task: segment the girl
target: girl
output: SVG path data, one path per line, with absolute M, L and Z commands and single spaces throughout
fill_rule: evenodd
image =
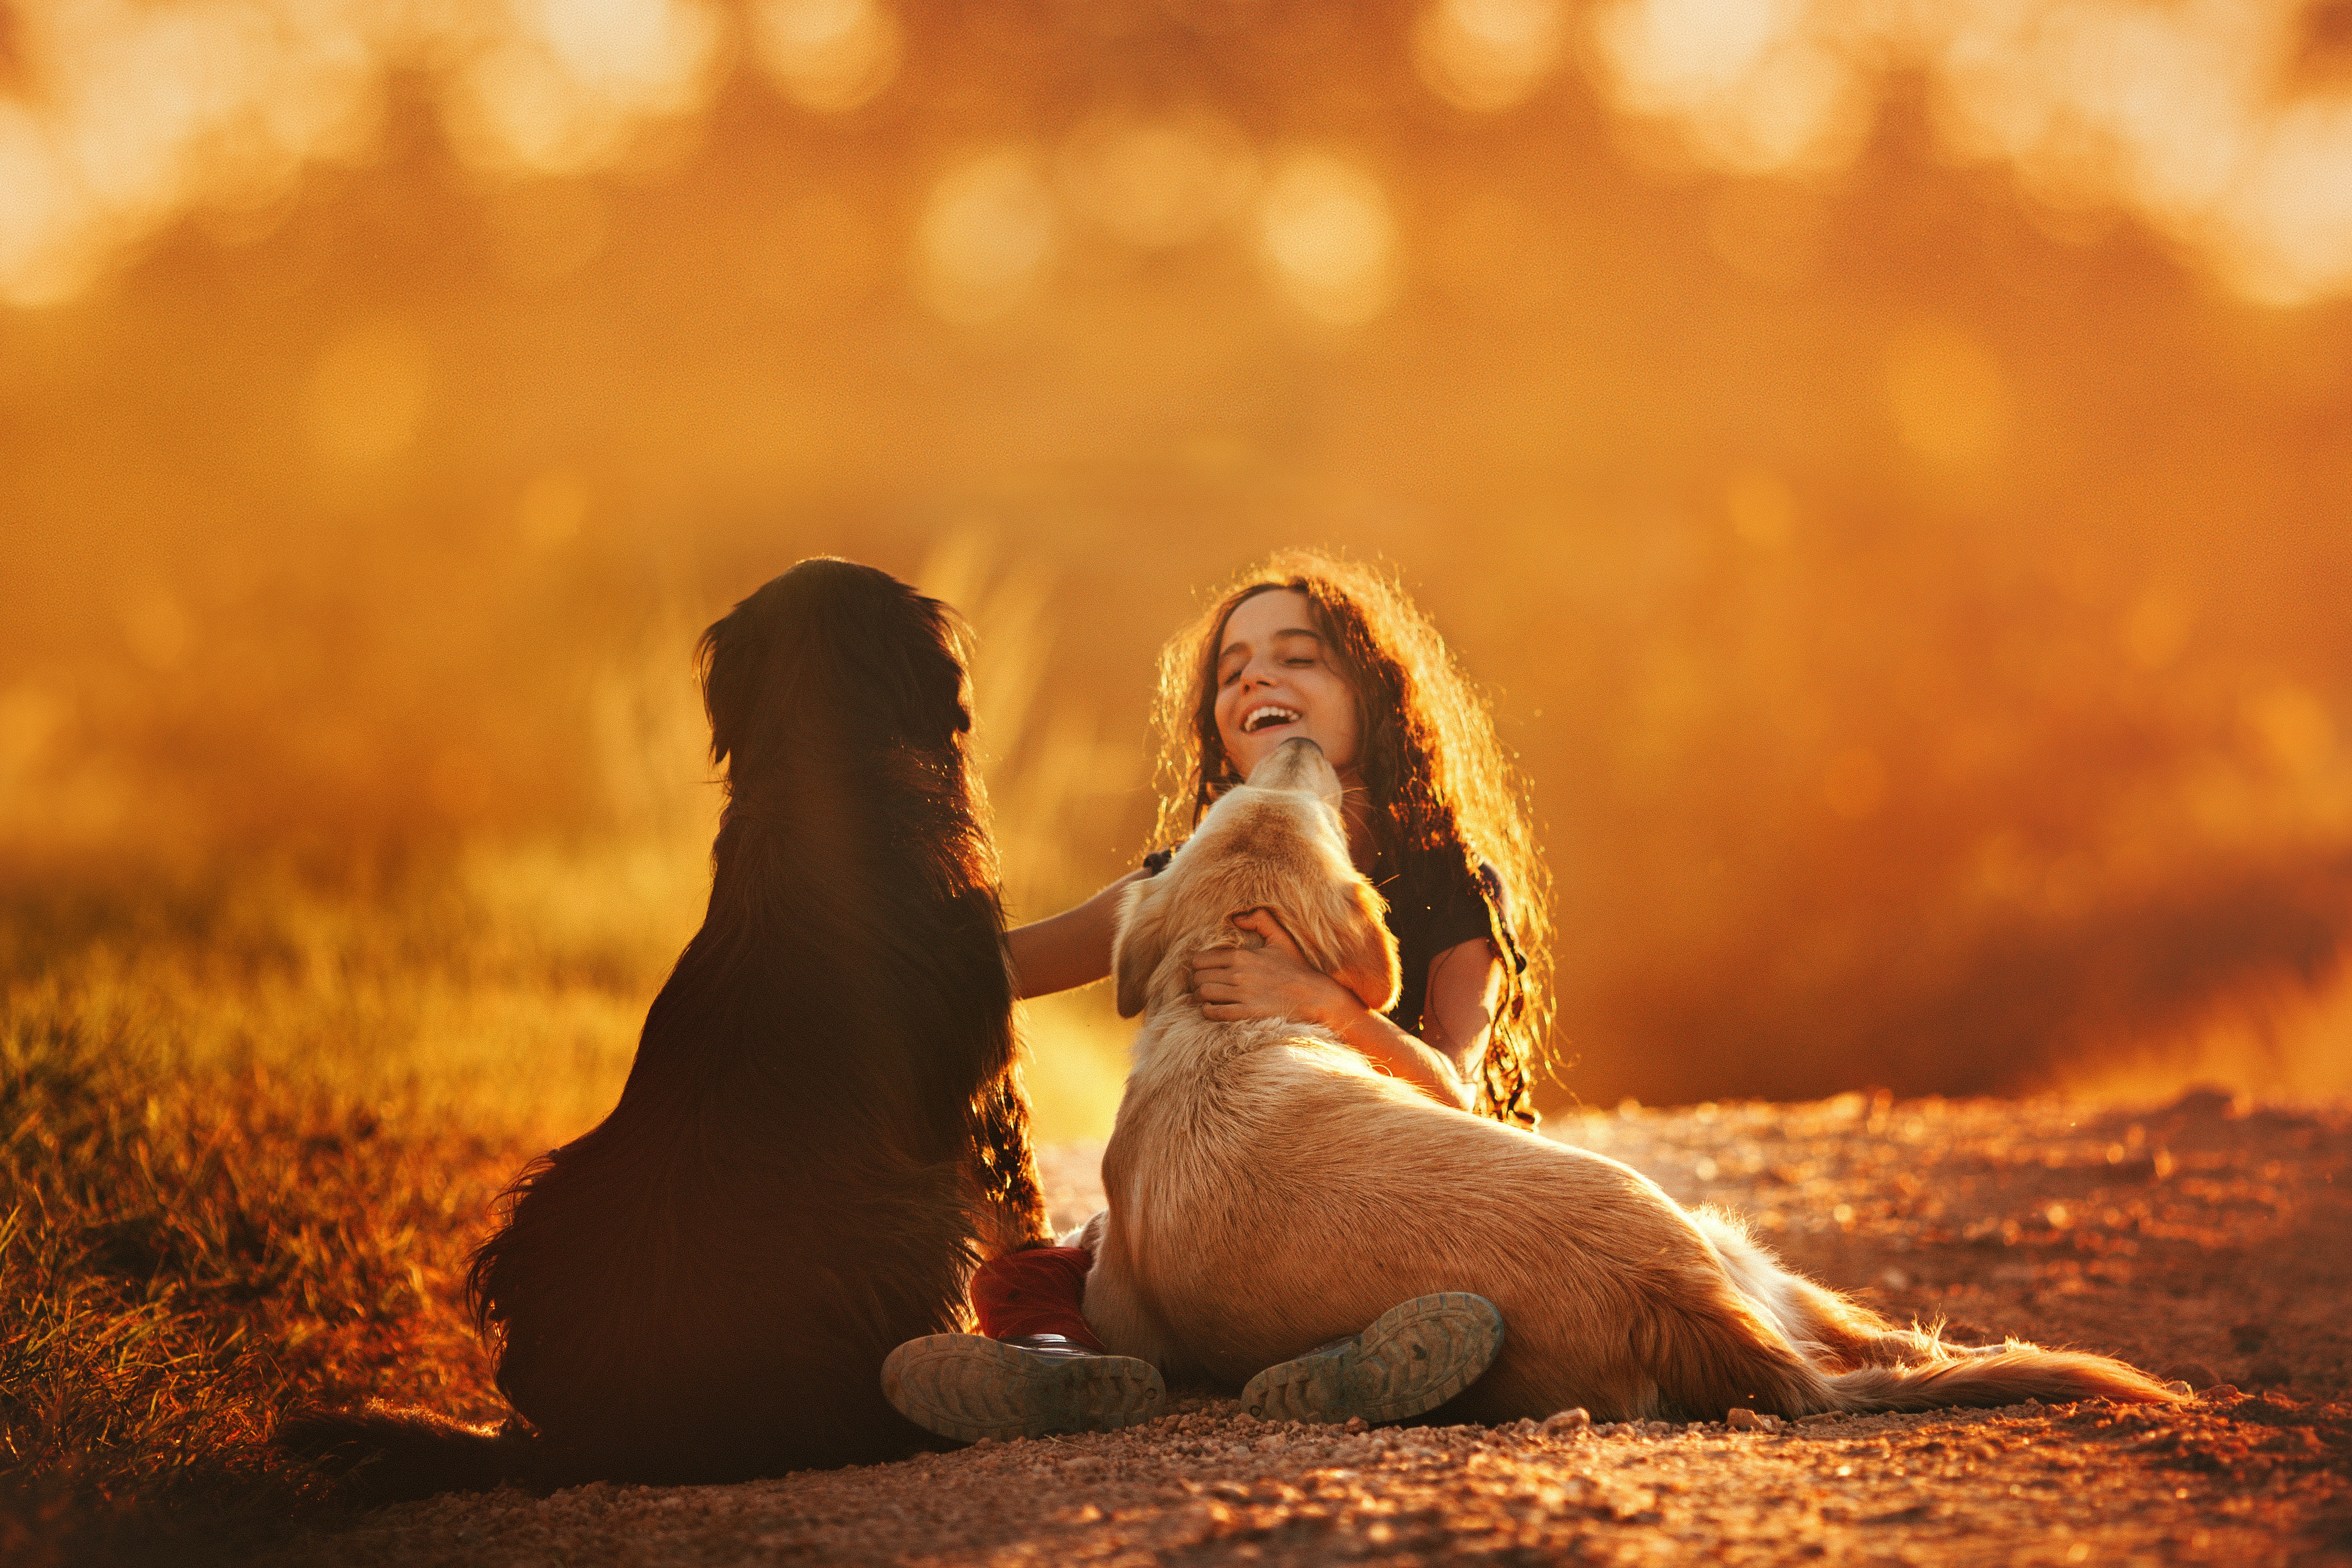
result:
M 1181 838 L 1215 797 L 1289 738 L 1314 739 L 1340 773 L 1352 856 L 1387 898 L 1403 970 L 1398 1004 L 1375 1015 L 1337 982 L 1309 968 L 1274 921 L 1244 917 L 1266 945 L 1206 953 L 1193 967 L 1191 989 L 1211 1020 L 1283 1018 L 1322 1026 L 1380 1068 L 1447 1104 L 1532 1129 L 1531 1067 L 1549 1019 L 1549 884 L 1534 848 L 1522 784 L 1498 748 L 1489 717 L 1431 626 L 1390 580 L 1360 565 L 1293 552 L 1248 575 L 1162 654 L 1158 719 L 1163 738 L 1160 838 Z M 885 1364 L 885 1391 L 919 1426 L 965 1439 L 1124 1425 L 1153 1413 L 1160 1380 L 1142 1363 L 1102 1354 L 1080 1311 L 1088 1252 L 1067 1247 L 1030 1249 L 987 1264 L 972 1280 L 982 1335 L 940 1335 L 902 1345 Z M 1476 1376 L 1501 1344 L 1500 1319 L 1478 1298 L 1455 1295 L 1405 1302 L 1354 1340 L 1259 1373 L 1244 1400 L 1320 1419 L 1401 1418 L 1433 1407 Z M 1165 851 L 1074 910 L 1007 933 L 1016 993 L 1030 997 L 1090 983 L 1108 973 L 1117 910 L 1127 885 L 1165 865 Z

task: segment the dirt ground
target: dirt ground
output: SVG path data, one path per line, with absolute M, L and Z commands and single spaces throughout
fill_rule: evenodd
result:
M 898 1463 L 721 1488 L 665 1489 L 597 1485 L 542 1499 L 514 1491 L 394 1508 L 288 1553 L 290 1563 L 423 1564 L 1033 1563 L 1830 1561 L 1980 1563 L 2352 1563 L 2352 1108 L 2263 1110 L 2196 1093 L 2163 1109 L 2108 1112 L 2052 1102 L 1891 1102 L 1854 1096 L 1808 1105 L 1740 1105 L 1555 1118 L 1549 1133 L 1630 1162 L 1683 1199 L 1747 1212 L 1792 1264 L 1904 1318 L 1947 1319 L 1958 1341 L 2016 1336 L 2115 1353 L 2201 1391 L 2195 1405 L 2160 1411 L 2088 1405 L 1831 1420 L 1755 1433 L 1710 1423 L 1594 1429 L 1429 1425 L 1367 1432 L 1252 1422 L 1232 1399 L 1181 1391 L 1169 1415 L 1122 1433 L 993 1445 Z M 1059 1218 L 1081 1218 L 1097 1198 L 1094 1150 L 1063 1149 L 1047 1162 Z

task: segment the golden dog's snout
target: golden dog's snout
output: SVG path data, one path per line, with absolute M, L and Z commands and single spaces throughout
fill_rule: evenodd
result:
M 1336 809 L 1342 791 L 1337 773 L 1317 742 L 1301 736 L 1285 742 L 1253 771 L 1247 782 L 1253 787 L 1315 793 Z

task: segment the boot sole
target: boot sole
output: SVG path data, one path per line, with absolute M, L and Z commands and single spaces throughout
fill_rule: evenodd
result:
M 1242 1407 L 1258 1419 L 1339 1424 L 1358 1415 L 1373 1426 L 1404 1420 L 1434 1408 L 1469 1386 L 1494 1363 L 1504 1343 L 1505 1327 L 1500 1311 L 1484 1298 L 1465 1292 L 1447 1292 L 1414 1299 L 1385 1312 L 1355 1340 L 1337 1349 L 1311 1353 L 1262 1371 L 1244 1387 Z
M 880 1374 L 886 1397 L 903 1415 L 929 1431 L 962 1442 L 1119 1429 L 1153 1417 L 1168 1405 L 1160 1372 L 1143 1360 L 1112 1355 L 1045 1357 L 977 1335 L 949 1334 L 925 1337 L 900 1345 L 887 1357 Z

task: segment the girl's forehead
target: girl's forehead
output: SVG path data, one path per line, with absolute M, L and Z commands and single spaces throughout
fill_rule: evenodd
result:
M 1294 590 L 1281 589 L 1260 594 L 1240 604 L 1228 616 L 1220 642 L 1219 658 L 1262 645 L 1289 635 L 1318 637 L 1312 609 L 1305 595 Z

